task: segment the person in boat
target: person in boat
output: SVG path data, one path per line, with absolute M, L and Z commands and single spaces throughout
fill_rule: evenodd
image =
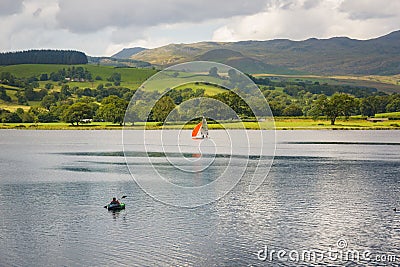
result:
M 120 204 L 120 203 L 114 196 L 112 200 L 110 203 L 111 204 Z

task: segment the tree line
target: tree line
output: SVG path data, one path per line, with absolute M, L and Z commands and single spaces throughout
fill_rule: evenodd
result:
M 9 73 L 0 73 L 0 83 L 22 87 L 18 90 L 14 89 L 18 104 L 29 105 L 29 101 L 38 101 L 40 106 L 32 107 L 26 111 L 22 109 L 12 112 L 2 110 L 0 114 L 0 122 L 49 122 L 64 121 L 75 125 L 90 121 L 109 121 L 122 124 L 128 104 L 134 94 L 140 94 L 141 101 L 133 105 L 130 118 L 132 123 L 139 121 L 164 121 L 172 110 L 186 101 L 197 98 L 206 97 L 222 102 L 231 108 L 243 119 L 250 119 L 255 117 L 248 104 L 233 91 L 226 90 L 212 96 L 208 96 L 206 90 L 201 88 L 201 83 L 195 84 L 198 89 L 194 89 L 189 86 L 182 89 L 172 89 L 167 94 L 163 95 L 156 91 L 135 90 L 120 86 L 121 74 L 115 73 L 105 79 L 104 83 L 98 84 L 96 88 L 80 88 L 72 85 L 67 81 L 58 82 L 62 89 L 54 91 L 52 80 L 42 74 L 38 77 L 18 78 Z M 316 118 L 324 116 L 333 124 L 339 116 L 348 117 L 354 115 L 373 116 L 377 113 L 400 112 L 400 94 L 388 94 L 380 92 L 373 88 L 350 86 L 343 86 L 314 83 L 279 81 L 274 81 L 267 78 L 256 78 L 249 76 L 254 81 L 258 82 L 261 91 L 268 102 L 274 116 L 303 116 Z M 81 67 L 72 67 L 54 72 L 62 76 L 85 77 L 92 77 L 92 73 Z M 193 105 L 204 106 L 217 117 L 223 117 L 225 110 L 221 109 L 201 100 L 196 100 Z M 0 87 L 0 100 L 11 103 L 12 99 L 6 92 L 12 89 Z M 187 120 L 195 115 L 193 110 L 175 114 L 182 120 Z M 159 99 L 152 109 L 147 117 L 148 103 L 155 99 Z M 253 107 L 262 109 L 264 102 L 253 99 Z M 38 80 L 48 81 L 42 89 L 39 85 Z M 208 75 L 218 75 L 217 70 L 213 69 Z M 234 78 L 235 74 L 231 72 L 229 76 Z M 95 80 L 104 80 L 101 76 Z
M 24 51 L 10 52 L 0 53 L 0 65 L 6 65 L 29 64 L 65 64 L 69 65 L 76 64 L 87 64 L 88 62 L 87 56 L 82 52 L 70 50 L 27 50 L 29 51 Z

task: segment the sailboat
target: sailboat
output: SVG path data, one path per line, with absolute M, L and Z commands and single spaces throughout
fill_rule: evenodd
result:
M 208 129 L 207 122 L 204 116 L 201 122 L 196 125 L 192 132 L 192 139 L 201 139 L 208 138 Z

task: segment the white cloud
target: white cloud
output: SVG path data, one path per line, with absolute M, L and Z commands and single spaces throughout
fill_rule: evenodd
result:
M 399 18 L 400 5 L 400 1 L 396 0 L 387 0 L 383 1 L 371 0 L 344 0 L 340 6 L 340 10 L 349 14 L 349 18 L 357 20 L 378 19 L 392 18 L 395 17 Z M 400 22 L 400 19 L 396 21 Z
M 237 17 L 219 28 L 213 34 L 213 40 L 218 41 L 261 40 L 267 40 L 277 38 L 286 38 L 294 40 L 303 40 L 311 37 L 324 38 L 335 36 L 348 36 L 354 38 L 365 39 L 379 36 L 399 28 L 400 14 L 395 12 L 400 9 L 400 7 L 391 12 L 383 10 L 378 10 L 374 13 L 373 5 L 360 5 L 363 14 L 367 14 L 367 10 L 372 13 L 367 16 L 359 16 L 358 20 L 354 19 L 358 7 L 353 2 L 363 2 L 364 0 L 356 1 L 352 0 L 338 1 L 298 0 L 292 1 L 284 1 L 284 5 L 279 1 L 265 11 L 253 15 Z M 399 0 L 393 0 L 385 2 L 393 8 L 399 4 Z M 367 2 L 373 2 L 383 4 L 378 0 L 376 1 L 364 1 Z
M 192 42 L 213 40 L 217 41 L 260 40 L 283 38 L 298 40 L 311 37 L 324 38 L 335 36 L 345 36 L 364 39 L 379 36 L 399 29 L 400 13 L 400 0 L 387 0 L 383 2 L 379 0 L 259 0 L 245 1 L 241 0 L 223 1 L 166 0 L 157 2 L 145 0 L 116 0 L 112 1 L 90 0 L 81 1 L 75 0 L 0 0 L 0 51 L 47 48 L 80 50 L 90 55 L 100 56 L 111 55 L 124 47 L 142 46 L 151 48 L 171 43 Z
M 65 28 L 72 32 L 90 32 L 100 30 L 107 27 L 115 27 L 122 28 L 134 26 L 137 27 L 149 27 L 164 24 L 171 24 L 183 22 L 200 22 L 217 18 L 253 14 L 259 12 L 265 5 L 265 0 L 254 0 L 250 1 L 236 0 L 232 0 L 228 2 L 222 1 L 207 0 L 199 1 L 177 0 L 152 1 L 144 0 L 117 0 L 111 1 L 85 0 L 84 6 L 80 0 L 59 0 L 60 11 L 57 15 L 57 19 L 61 27 Z

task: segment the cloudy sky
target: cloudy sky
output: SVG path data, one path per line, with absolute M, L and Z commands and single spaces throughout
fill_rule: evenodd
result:
M 311 37 L 326 38 L 337 36 L 346 36 L 358 39 L 366 39 L 380 36 L 400 28 L 400 0 L 232 0 L 228 1 L 216 0 L 100 0 L 0 0 L 0 52 L 8 51 L 49 48 L 56 49 L 73 49 L 82 51 L 91 56 L 110 56 L 123 48 L 139 46 L 151 48 L 171 43 L 184 43 L 204 41 L 268 40 L 278 38 L 286 38 L 294 40 L 303 40 Z

